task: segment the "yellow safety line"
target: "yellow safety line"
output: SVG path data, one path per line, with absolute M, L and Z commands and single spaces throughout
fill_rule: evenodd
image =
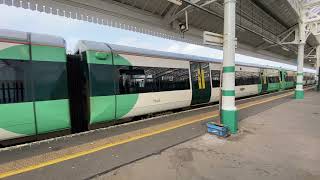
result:
M 37 164 L 38 165 L 33 165 L 16 170 L 10 171 L 3 173 L 0 174 L 0 178 L 4 178 L 15 175 L 30 171 L 44 167 L 59 163 L 68 160 L 72 159 L 86 155 L 105 149 L 112 147 L 130 142 L 158 134 L 184 126 L 191 124 L 211 118 L 219 117 L 219 113 L 216 112 L 215 114 L 198 119 L 191 121 L 172 126 L 154 131 L 150 133 L 146 133 L 141 135 L 131 137 L 127 139 L 112 143 L 109 143 L 105 145 L 94 148 L 90 150 L 80 152 L 70 155 L 63 156 L 59 158 L 45 162 Z M 291 92 L 284 95 L 280 95 L 273 98 L 267 98 L 269 99 L 263 101 L 259 101 L 255 103 L 254 102 L 248 105 L 241 107 L 237 108 L 240 109 L 238 110 L 243 109 L 260 104 L 262 104 L 268 102 L 285 97 L 294 94 Z
M 245 109 L 251 107 L 255 105 L 257 105 L 272 101 L 278 99 L 280 99 L 287 96 L 292 95 L 294 94 L 291 92 L 289 93 L 284 94 L 286 95 L 279 95 L 273 98 L 268 98 L 268 99 L 263 101 L 259 101 L 255 103 L 254 102 L 250 104 L 246 105 L 244 103 L 244 106 L 241 106 L 241 103 L 239 106 L 241 107 L 237 108 L 238 110 Z

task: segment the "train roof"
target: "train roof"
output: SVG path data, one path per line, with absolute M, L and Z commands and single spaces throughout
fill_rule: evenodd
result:
M 167 52 L 155 50 L 151 50 L 121 45 L 99 42 L 84 40 L 82 40 L 78 42 L 77 49 L 78 51 L 83 52 L 89 50 L 97 51 L 110 52 L 112 51 L 118 53 L 134 54 L 147 56 L 158 57 L 188 61 L 210 62 L 217 63 L 221 63 L 222 59 L 211 58 L 192 55 L 181 54 L 177 53 Z M 244 66 L 256 67 L 263 68 L 273 69 L 277 69 L 277 68 L 269 66 L 261 65 L 250 63 L 241 63 L 237 62 L 236 64 Z
M 44 45 L 61 47 L 65 47 L 65 41 L 62 37 L 44 34 L 34 33 L 30 33 L 19 31 L 3 29 L 0 29 L 0 37 L 1 39 L 5 39 L 10 41 L 14 41 L 29 42 L 27 43 L 31 42 L 31 44 Z M 30 40 L 29 38 L 30 35 Z
M 0 35 L 1 39 L 15 40 L 22 41 L 27 41 L 28 39 L 28 33 L 20 31 L 9 30 L 5 29 L 0 29 Z
M 83 40 L 82 40 L 78 42 L 78 46 L 77 49 L 81 52 L 89 50 L 100 51 L 107 52 L 111 52 L 111 50 L 114 52 L 118 53 L 137 54 L 147 56 L 154 56 L 158 57 L 174 59 L 181 60 L 189 60 L 202 61 L 221 62 L 221 60 L 217 59 L 203 57 L 190 55 L 174 53 L 161 51 L 138 48 L 127 46 L 113 44 L 107 43 L 98 42 Z
M 64 39 L 60 37 L 56 36 L 49 35 L 43 34 L 31 33 L 31 42 L 32 44 L 36 44 L 52 46 L 62 47 L 66 47 L 65 43 L 66 44 Z
M 79 51 L 94 50 L 98 51 L 111 52 L 111 50 L 118 53 L 122 53 L 137 54 L 147 56 L 152 56 L 173 59 L 188 61 L 210 62 L 217 63 L 221 63 L 222 59 L 204 57 L 175 53 L 161 51 L 138 48 L 120 45 L 111 44 L 107 43 L 91 41 L 82 40 L 78 42 L 77 48 Z M 43 45 L 62 47 L 66 47 L 65 41 L 62 37 L 44 34 L 30 33 L 19 31 L 4 29 L 0 29 L 0 39 L 11 41 L 26 42 L 34 44 Z M 266 65 L 262 65 L 250 63 L 236 62 L 236 64 L 244 66 L 273 69 L 280 69 L 291 70 L 287 68 L 282 68 L 274 67 Z

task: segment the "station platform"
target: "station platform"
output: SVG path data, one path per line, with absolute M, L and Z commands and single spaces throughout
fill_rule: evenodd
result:
M 225 139 L 221 139 L 206 133 L 205 122 L 218 120 L 218 105 L 208 106 L 116 126 L 58 138 L 12 147 L 0 149 L 0 178 L 13 179 L 114 179 L 189 179 L 320 179 L 320 133 L 319 129 L 320 125 L 320 94 L 311 90 L 307 91 L 304 100 L 292 100 L 293 90 L 287 91 L 236 101 L 239 112 L 240 129 L 238 134 Z

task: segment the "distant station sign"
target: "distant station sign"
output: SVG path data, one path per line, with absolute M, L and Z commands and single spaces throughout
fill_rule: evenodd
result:
M 223 35 L 219 34 L 206 31 L 204 31 L 203 34 L 203 44 L 207 45 L 218 46 L 223 46 Z

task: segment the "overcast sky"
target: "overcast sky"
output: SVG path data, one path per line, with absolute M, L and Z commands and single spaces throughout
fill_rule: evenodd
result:
M 0 19 L 0 28 L 31 32 L 41 33 L 61 36 L 67 40 L 67 47 L 69 51 L 75 50 L 74 49 L 78 40 L 90 40 L 110 43 L 131 46 L 141 48 L 180 53 L 222 59 L 223 55 L 222 51 L 215 49 L 192 44 L 185 43 L 177 41 L 165 39 L 143 34 L 106 26 L 104 26 L 86 22 L 43 13 L 19 8 L 6 6 L 1 4 L 0 9 L 1 14 Z M 236 61 L 241 62 L 269 65 L 279 67 L 285 67 L 296 70 L 295 66 L 283 64 L 237 54 L 236 57 Z M 305 70 L 309 71 L 311 70 L 307 69 Z

